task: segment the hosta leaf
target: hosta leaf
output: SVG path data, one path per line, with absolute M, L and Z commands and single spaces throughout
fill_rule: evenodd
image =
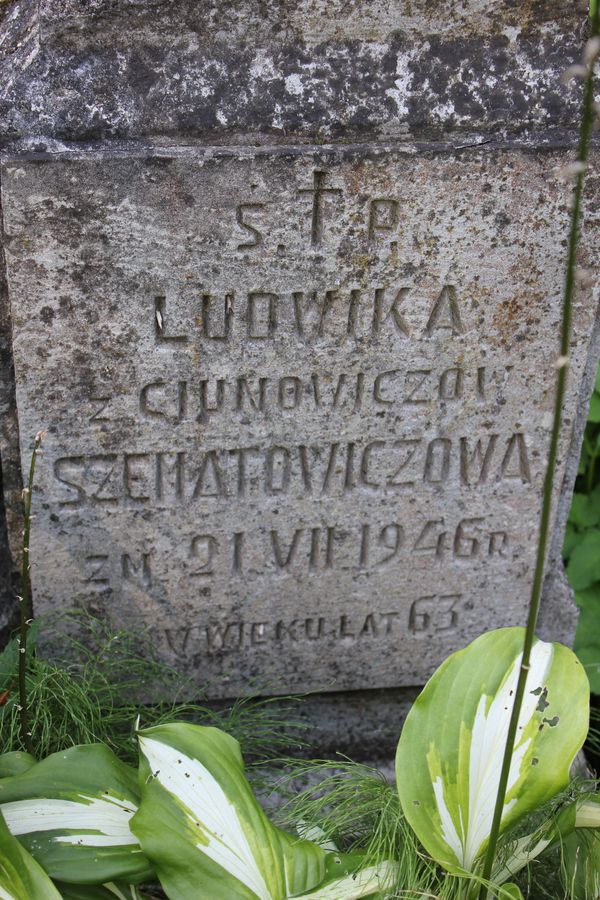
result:
M 600 895 L 600 831 L 593 829 L 575 829 L 573 833 L 565 839 L 562 847 L 563 875 L 564 881 L 570 900 L 596 900 Z
M 586 473 L 590 457 L 590 454 L 584 443 L 582 447 L 578 468 L 577 473 L 579 475 L 585 475 Z
M 34 756 L 24 751 L 13 751 L 0 755 L 0 778 L 5 778 L 10 776 L 19 775 L 25 772 L 38 762 Z
M 81 745 L 53 754 L 21 774 L 0 780 L 0 808 L 10 830 L 53 878 L 68 882 L 95 884 L 118 880 L 136 883 L 152 875 L 152 871 L 128 825 L 138 806 L 139 794 L 136 771 L 125 765 L 104 745 Z
M 389 861 L 385 861 L 378 864 L 367 866 L 356 871 L 343 875 L 332 876 L 328 878 L 316 889 L 300 895 L 295 895 L 295 900 L 343 900 L 358 900 L 365 897 L 383 896 L 392 891 L 397 885 L 399 874 L 399 864 Z
M 58 882 L 55 885 L 59 888 L 62 900 L 146 900 L 148 895 L 141 893 L 135 885 L 129 885 L 121 883 L 108 883 L 104 885 L 77 885 Z
M 61 900 L 61 896 L 45 872 L 10 833 L 4 820 L 0 814 L 0 900 Z
M 232 737 L 214 728 L 175 723 L 146 729 L 139 734 L 141 756 L 140 779 L 143 799 L 131 825 L 146 854 L 154 864 L 162 885 L 171 900 L 189 900 L 198 896 L 218 900 L 278 900 L 307 891 L 321 883 L 326 873 L 326 852 L 314 843 L 289 835 L 272 825 L 259 805 L 245 777 L 239 745 Z
M 576 823 L 576 803 L 571 803 L 561 809 L 559 813 L 553 815 L 545 821 L 533 833 L 520 837 L 516 840 L 507 844 L 497 860 L 492 875 L 492 881 L 496 884 L 503 884 L 549 849 L 553 849 L 563 841 L 564 837 L 572 833 Z
M 564 883 L 567 890 L 566 895 L 572 900 L 596 900 L 600 895 L 600 793 L 586 795 L 577 802 L 574 820 L 574 827 L 561 843 L 562 857 L 562 874 Z
M 524 628 L 506 628 L 484 634 L 463 650 L 451 655 L 438 669 L 415 702 L 405 722 L 397 750 L 396 769 L 398 788 L 404 814 L 428 852 L 446 868 L 472 871 L 487 846 L 511 710 L 521 660 Z M 581 663 L 567 647 L 535 640 L 515 745 L 501 825 L 502 832 L 568 785 L 570 764 L 586 737 L 589 711 L 589 685 Z
M 576 814 L 574 824 L 574 828 L 591 828 L 600 830 L 600 793 L 586 794 L 577 804 Z

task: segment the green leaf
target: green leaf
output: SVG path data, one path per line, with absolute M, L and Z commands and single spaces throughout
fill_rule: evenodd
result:
M 569 520 L 566 525 L 564 542 L 563 543 L 562 554 L 565 561 L 569 559 L 571 552 L 581 539 L 581 535 Z
M 524 900 L 522 892 L 519 886 L 513 883 L 505 883 L 502 887 L 502 891 L 498 895 L 501 900 Z
M 10 640 L 0 654 L 0 692 L 13 688 L 16 684 L 18 673 L 19 645 L 19 636 L 17 635 Z M 27 658 L 29 659 L 34 650 L 40 626 L 39 620 L 35 620 L 28 628 L 27 641 Z
M 19 646 L 18 637 L 13 637 L 0 654 L 0 692 L 10 688 L 16 680 L 17 676 L 18 666 Z
M 576 804 L 576 813 L 574 825 L 577 828 L 589 828 L 600 829 L 600 793 L 592 793 L 587 795 Z
M 450 656 L 431 678 L 409 712 L 399 742 L 396 759 L 396 775 L 401 804 L 407 820 L 430 855 L 450 871 L 474 871 L 488 843 L 505 744 L 522 654 L 524 628 L 508 628 L 486 633 L 464 649 Z M 586 737 L 589 712 L 589 686 L 582 665 L 566 646 L 535 641 L 532 651 L 531 662 L 513 755 L 500 832 L 505 831 L 569 784 L 569 766 Z
M 11 834 L 1 814 L 0 815 L 0 899 L 5 900 L 61 900 L 61 896 L 47 875 L 40 866 L 27 852 Z
M 171 900 L 189 900 L 198 896 L 218 900 L 278 900 L 310 890 L 322 882 L 326 873 L 326 852 L 314 843 L 289 835 L 272 825 L 259 805 L 246 779 L 239 744 L 230 736 L 214 728 L 176 723 L 143 730 L 139 735 L 141 755 L 140 778 L 143 802 L 130 824 L 148 858 L 153 862 L 162 885 Z
M 600 831 L 596 829 L 589 829 L 577 828 L 564 841 L 562 847 L 563 877 L 569 900 L 596 900 L 600 895 Z
M 99 886 L 93 885 L 75 885 L 59 882 L 55 883 L 59 889 L 63 900 L 146 900 L 148 895 L 141 893 L 136 886 L 119 883 L 114 882 Z
M 578 493 L 573 495 L 569 518 L 569 522 L 581 528 L 588 528 L 592 527 L 600 522 L 600 504 L 598 500 L 597 494 L 593 493 L 589 495 Z
M 492 881 L 498 884 L 502 884 L 513 876 L 547 850 L 551 850 L 561 843 L 564 837 L 572 832 L 575 827 L 576 819 L 576 803 L 571 803 L 545 821 L 534 833 L 523 836 L 509 846 L 510 853 L 505 859 L 502 854 L 493 870 Z
M 596 423 L 600 422 L 600 394 L 594 391 L 591 398 L 589 410 L 588 415 L 588 422 Z
M 135 770 L 121 763 L 105 745 L 94 744 L 78 746 L 53 754 L 21 774 L 0 780 L 0 808 L 11 831 L 52 877 L 63 881 L 96 884 L 118 880 L 136 883 L 152 876 L 152 870 L 129 826 L 139 802 L 139 792 Z
M 583 590 L 589 587 L 595 582 L 600 580 L 600 530 L 590 530 L 584 534 L 581 540 L 572 550 L 566 572 L 571 585 L 575 591 Z
M 578 606 L 581 610 L 585 609 L 592 613 L 597 617 L 597 621 L 600 621 L 600 582 L 595 582 L 592 586 L 583 590 L 579 590 L 575 592 L 575 599 Z
M 582 449 L 577 472 L 578 475 L 585 475 L 589 459 L 589 452 L 585 444 Z
M 22 774 L 30 769 L 37 761 L 34 756 L 24 751 L 13 751 L 0 755 L 0 778 L 4 778 Z
M 385 861 L 378 864 L 368 866 L 342 876 L 333 876 L 313 891 L 299 895 L 295 895 L 295 900 L 350 900 L 357 900 L 364 897 L 387 895 L 397 884 L 399 876 L 399 864 L 389 861 Z
M 600 635 L 598 614 L 594 609 L 590 610 L 587 606 L 581 608 L 576 633 L 574 648 L 583 665 L 589 680 L 591 689 L 595 693 L 600 694 Z

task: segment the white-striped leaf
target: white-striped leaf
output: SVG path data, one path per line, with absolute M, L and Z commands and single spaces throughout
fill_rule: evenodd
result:
M 142 802 L 130 826 L 153 864 L 164 888 L 171 900 L 189 900 L 198 896 L 219 900 L 279 900 L 308 891 L 321 883 L 326 875 L 326 852 L 314 843 L 288 834 L 272 825 L 259 805 L 244 774 L 243 762 L 237 740 L 214 728 L 177 723 L 148 729 L 140 733 Z
M 600 830 L 587 829 L 576 829 L 564 842 L 562 848 L 563 878 L 567 891 L 566 895 L 572 900 L 596 900 L 600 895 Z
M 600 895 L 600 794 L 595 793 L 577 802 L 573 831 L 561 841 L 563 877 L 568 896 L 573 900 L 596 900 Z
M 21 774 L 0 780 L 0 809 L 11 832 L 53 878 L 68 882 L 96 884 L 118 880 L 136 883 L 152 875 L 152 870 L 130 828 L 130 821 L 139 804 L 139 790 L 135 770 L 121 763 L 108 748 L 102 745 L 83 745 L 53 754 Z
M 384 896 L 398 886 L 399 866 L 396 862 L 384 861 L 378 864 L 366 866 L 354 872 L 340 876 L 335 876 L 327 879 L 316 889 L 307 893 L 295 896 L 295 900 L 343 900 L 358 900 L 365 897 Z
M 507 628 L 487 633 L 447 659 L 429 681 L 408 714 L 399 742 L 396 759 L 397 784 L 404 814 L 428 852 L 447 869 L 475 870 L 488 842 L 512 704 L 522 656 L 524 628 Z M 569 768 L 586 735 L 589 715 L 589 685 L 584 670 L 574 654 L 567 647 L 535 640 L 514 750 L 501 826 L 503 832 L 568 785 Z
M 39 864 L 35 861 L 11 834 L 3 818 L 0 813 L 0 900 L 61 900 L 61 896 Z

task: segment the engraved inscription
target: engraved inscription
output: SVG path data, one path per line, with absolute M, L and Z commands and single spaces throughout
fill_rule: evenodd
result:
M 323 230 L 324 198 L 328 195 L 339 195 L 343 192 L 339 188 L 327 187 L 325 185 L 327 172 L 316 170 L 313 173 L 313 186 L 310 188 L 300 188 L 298 192 L 302 195 L 306 194 L 312 195 L 311 226 L 311 242 L 313 246 L 320 244 Z
M 167 297 L 154 296 L 154 328 L 157 348 L 171 347 L 175 349 L 188 343 L 192 334 L 201 339 L 230 342 L 235 338 L 251 338 L 270 339 L 293 334 L 300 340 L 312 344 L 333 339 L 363 340 L 367 337 L 382 341 L 391 338 L 401 341 L 431 338 L 444 334 L 460 336 L 465 330 L 458 291 L 454 285 L 445 284 L 436 296 L 416 297 L 414 289 L 406 285 L 385 284 L 366 289 L 352 288 L 343 293 L 337 289 L 316 290 L 312 289 L 282 291 L 269 288 L 244 292 L 229 287 L 225 292 L 201 293 L 195 304 L 186 304 L 190 330 L 171 333 L 167 319 Z
M 459 606 L 462 600 L 462 594 L 425 596 L 413 601 L 407 614 L 396 610 L 349 615 L 344 613 L 335 618 L 317 615 L 287 619 L 252 621 L 242 620 L 212 621 L 204 625 L 194 625 L 165 631 L 165 637 L 170 647 L 176 652 L 194 653 L 204 651 L 210 653 L 232 652 L 269 644 L 297 645 L 306 642 L 320 642 L 331 645 L 340 644 L 354 644 L 365 641 L 381 645 L 389 643 L 403 632 L 422 637 L 441 632 L 451 632 L 457 630 L 459 619 Z
M 138 403 L 140 417 L 146 421 L 160 420 L 173 425 L 188 421 L 203 422 L 226 418 L 238 413 L 266 416 L 275 412 L 302 414 L 341 411 L 347 414 L 373 410 L 378 411 L 394 408 L 439 407 L 443 404 L 459 404 L 463 401 L 484 403 L 490 400 L 494 391 L 503 396 L 512 367 L 466 369 L 460 365 L 437 369 L 411 369 L 395 368 L 377 372 L 314 372 L 307 374 L 282 374 L 277 377 L 240 374 L 233 378 L 216 377 L 210 378 L 201 377 L 195 381 L 155 381 L 141 386 Z M 487 440 L 485 449 L 464 447 L 466 472 L 470 465 L 468 453 L 491 452 Z
M 388 522 L 321 523 L 229 533 L 206 533 L 193 535 L 180 564 L 189 577 L 208 581 L 221 575 L 246 578 L 251 569 L 254 573 L 270 573 L 280 576 L 315 576 L 331 570 L 359 573 L 373 573 L 393 569 L 401 570 L 406 563 L 426 557 L 436 564 L 460 561 L 467 565 L 484 560 L 501 565 L 511 558 L 513 539 L 507 530 L 501 529 L 484 516 L 465 518 L 453 523 L 442 516 L 432 520 L 419 513 L 413 520 Z M 154 551 L 142 553 L 92 554 L 87 557 L 82 583 L 93 588 L 117 589 L 120 576 L 150 586 L 155 573 L 169 568 L 169 557 Z
M 126 628 L 151 627 L 164 658 L 222 699 L 245 692 L 252 681 L 280 692 L 421 684 L 443 657 L 483 630 L 521 621 L 532 566 L 529 533 L 537 519 L 548 440 L 548 340 L 562 286 L 561 264 L 552 251 L 562 240 L 558 211 L 565 199 L 547 175 L 549 158 L 511 148 L 493 154 L 483 147 L 457 155 L 435 147 L 289 146 L 283 139 L 273 146 L 199 147 L 163 148 L 157 164 L 145 154 L 49 154 L 44 167 L 24 159 L 22 180 L 3 169 L 3 210 L 14 236 L 7 257 L 9 289 L 13 295 L 17 397 L 23 435 L 48 428 L 33 537 L 37 548 L 31 577 L 41 613 L 76 592 L 82 606 Z M 581 297 L 571 358 L 574 372 L 582 372 L 593 316 Z M 87 186 L 97 228 L 82 230 L 77 216 Z
M 444 485 L 451 481 L 474 488 L 488 482 L 516 481 L 529 485 L 531 474 L 526 437 L 522 432 L 509 435 L 428 439 L 424 437 L 358 442 L 217 448 L 195 453 L 186 450 L 62 457 L 54 463 L 54 476 L 57 489 L 55 499 L 64 508 L 90 505 L 153 505 L 157 503 L 188 504 L 200 498 L 253 497 L 292 494 L 298 496 L 340 496 L 360 489 L 383 493 L 391 490 Z
M 247 240 L 237 245 L 238 249 L 248 249 L 258 247 L 263 242 L 263 236 L 257 227 L 248 220 L 252 214 L 257 213 L 264 209 L 264 204 L 260 203 L 240 203 L 236 208 L 236 220 L 240 227 L 246 231 L 251 237 Z

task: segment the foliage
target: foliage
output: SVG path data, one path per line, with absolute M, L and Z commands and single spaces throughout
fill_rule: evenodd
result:
M 51 877 L 79 884 L 96 884 L 118 880 L 136 883 L 151 877 L 153 872 L 130 828 L 130 820 L 139 807 L 140 794 L 136 770 L 118 760 L 108 748 L 100 744 L 86 744 L 53 754 L 32 766 L 25 773 L 0 780 L 0 807 L 10 830 Z
M 137 759 L 135 738 L 136 720 L 141 714 L 144 724 L 159 724 L 177 720 L 185 720 L 219 727 L 239 740 L 245 756 L 257 764 L 289 750 L 290 746 L 301 747 L 304 725 L 298 716 L 298 701 L 293 698 L 267 699 L 243 698 L 220 710 L 198 703 L 183 702 L 178 698 L 192 695 L 199 690 L 177 672 L 159 660 L 148 636 L 117 630 L 81 611 L 43 621 L 44 651 L 33 652 L 34 640 L 39 631 L 40 619 L 30 631 L 27 676 L 30 726 L 38 758 L 78 744 L 100 742 L 107 745 L 124 761 L 136 763 Z M 0 697 L 4 696 L 4 704 L 0 706 L 0 754 L 24 749 L 20 734 L 18 696 L 14 690 L 18 654 L 16 637 L 0 655 Z M 145 702 L 144 692 L 150 688 L 159 701 L 152 704 Z
M 10 832 L 0 813 L 0 896 L 5 900 L 61 900 L 61 896 L 46 873 L 33 859 Z
M 575 592 L 575 596 L 580 612 L 574 647 L 586 669 L 593 693 L 600 694 L 600 467 L 598 463 L 600 456 L 600 367 L 591 400 L 587 424 L 585 429 L 576 485 L 566 531 L 563 553 L 567 566 L 567 575 Z
M 268 820 L 245 777 L 239 744 L 230 735 L 211 727 L 174 723 L 139 731 L 140 757 L 139 776 L 103 745 L 83 745 L 58 753 L 28 767 L 23 773 L 0 779 L 0 810 L 9 829 L 5 839 L 20 853 L 35 876 L 41 865 L 47 875 L 60 880 L 64 897 L 137 896 L 133 885 L 153 875 L 154 868 L 168 897 L 174 900 L 194 900 L 198 896 L 234 900 L 284 900 L 290 896 L 326 900 L 370 896 L 393 883 L 398 865 L 391 859 L 372 864 L 361 854 L 346 854 L 321 846 L 319 842 L 283 831 Z M 22 900 L 30 896 L 21 888 L 7 897 Z M 85 885 L 96 886 L 92 892 L 86 892 Z
M 303 895 L 326 883 L 352 873 L 360 867 L 361 857 L 342 856 L 323 849 L 318 843 L 291 835 L 272 825 L 258 803 L 245 777 L 239 746 L 231 737 L 215 729 L 189 725 L 174 724 L 146 730 L 140 734 L 142 805 L 130 824 L 145 852 L 155 865 L 160 880 L 169 897 L 185 900 L 198 891 L 204 896 L 226 900 L 237 898 L 280 898 Z
M 490 835 L 502 759 L 522 655 L 524 628 L 508 628 L 486 633 L 462 650 L 450 656 L 432 677 L 409 712 L 401 735 L 396 760 L 396 775 L 403 813 L 432 857 L 450 871 L 476 872 Z M 581 665 L 573 653 L 565 647 L 536 640 L 534 644 L 525 695 L 515 741 L 500 830 L 506 830 L 567 786 L 570 765 L 585 739 L 588 725 L 589 686 Z
M 288 804 L 280 826 L 266 817 L 247 779 L 238 741 L 219 729 L 179 722 L 139 730 L 139 772 L 119 760 L 109 748 L 98 743 L 69 748 L 35 763 L 24 753 L 0 758 L 0 771 L 17 772 L 0 779 L 0 810 L 12 835 L 48 876 L 59 879 L 64 898 L 140 897 L 134 885 L 156 873 L 169 900 L 195 900 L 196 896 L 235 900 L 351 900 L 363 897 L 438 897 L 442 900 L 472 900 L 481 882 L 481 867 L 499 773 L 497 762 L 508 729 L 507 700 L 514 689 L 523 629 L 511 628 L 488 633 L 448 658 L 425 687 L 406 721 L 397 752 L 398 789 L 389 786 L 376 771 L 347 762 Z M 562 845 L 564 881 L 577 887 L 576 900 L 592 900 L 600 865 L 595 837 L 600 834 L 600 798 L 589 785 L 564 793 L 569 765 L 587 729 L 587 682 L 581 665 L 568 648 L 536 641 L 519 735 L 513 751 L 510 785 L 502 828 L 505 834 L 494 864 L 490 889 L 495 897 L 522 898 L 515 878 L 540 855 Z M 324 773 L 325 762 L 295 764 L 294 778 Z M 524 833 L 514 826 L 526 822 Z

